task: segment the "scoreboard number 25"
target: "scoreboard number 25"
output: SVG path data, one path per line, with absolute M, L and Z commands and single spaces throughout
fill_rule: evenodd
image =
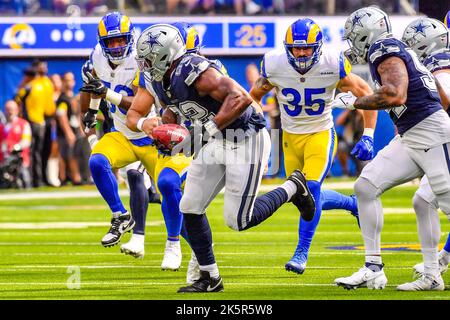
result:
M 237 47 L 262 47 L 266 45 L 267 41 L 267 36 L 265 30 L 265 26 L 261 24 L 252 25 L 250 24 L 244 24 L 234 33 L 237 39 L 235 43 Z

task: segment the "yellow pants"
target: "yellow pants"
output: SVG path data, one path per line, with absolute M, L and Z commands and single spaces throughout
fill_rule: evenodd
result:
M 315 133 L 305 134 L 294 134 L 283 131 L 283 146 L 285 170 L 288 177 L 295 169 L 300 169 L 305 175 L 307 180 L 317 181 L 322 183 L 331 167 L 337 148 L 337 136 L 333 127 L 331 129 Z
M 156 183 L 157 183 L 159 174 L 164 168 L 170 168 L 177 172 L 181 177 L 185 172 L 191 161 L 191 158 L 188 158 L 183 155 L 179 155 L 171 157 L 159 155 L 155 147 L 150 145 L 146 146 L 137 146 L 133 144 L 119 132 L 110 132 L 103 136 L 95 146 L 91 154 L 102 154 L 107 158 L 113 169 L 118 169 L 137 161 L 141 161 L 149 174 Z

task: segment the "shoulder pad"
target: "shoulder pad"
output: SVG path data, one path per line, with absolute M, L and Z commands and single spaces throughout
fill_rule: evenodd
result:
M 401 42 L 394 38 L 386 38 L 377 41 L 371 46 L 368 53 L 370 62 L 373 63 L 379 58 L 384 56 L 388 57 L 393 55 L 400 54 L 402 51 L 401 46 Z
M 444 51 L 446 52 L 442 52 L 435 54 L 434 54 L 426 58 L 423 63 L 427 68 L 430 72 L 433 72 L 444 69 L 450 69 L 450 51 Z
M 202 73 L 210 66 L 211 62 L 207 59 L 198 55 L 192 54 L 184 57 L 179 64 L 175 72 L 175 76 L 184 79 L 184 83 L 188 86 L 192 85 L 199 76 Z

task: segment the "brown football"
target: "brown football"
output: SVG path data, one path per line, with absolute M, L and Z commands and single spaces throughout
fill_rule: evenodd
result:
M 157 141 L 158 143 L 163 145 L 167 148 L 170 149 L 174 146 L 182 141 L 185 137 L 189 135 L 189 131 L 184 127 L 180 125 L 176 124 L 163 124 L 153 129 L 152 133 L 153 139 Z

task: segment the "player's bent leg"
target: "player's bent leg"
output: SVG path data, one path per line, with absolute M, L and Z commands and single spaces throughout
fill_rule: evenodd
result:
M 337 138 L 334 128 L 315 133 L 306 135 L 301 140 L 305 140 L 304 151 L 304 164 L 303 171 L 307 179 L 307 185 L 314 199 L 315 205 L 315 213 L 310 221 L 302 217 L 299 222 L 298 234 L 299 234 L 297 246 L 291 259 L 285 264 L 285 269 L 294 273 L 301 274 L 305 271 L 308 254 L 315 231 L 320 220 L 322 207 L 321 202 L 321 185 L 327 174 L 331 166 L 337 146 L 336 142 Z
M 124 213 L 127 211 L 124 206 L 119 196 L 118 191 L 118 186 L 116 178 L 113 172 L 112 167 L 108 159 L 102 154 L 93 154 L 89 160 L 89 165 L 94 182 L 98 190 L 109 206 L 112 212 L 119 212 Z
M 296 249 L 291 259 L 286 263 L 285 268 L 287 270 L 299 274 L 303 274 L 306 268 L 307 258 L 308 260 L 308 254 L 315 231 L 320 220 L 321 214 L 321 196 L 320 198 L 321 190 L 320 192 L 321 184 L 316 181 L 307 181 L 308 187 L 315 200 L 316 206 L 314 217 L 311 221 L 307 221 L 301 218 L 299 225 L 299 241 Z
M 356 195 L 347 196 L 333 190 L 321 190 L 321 197 L 322 210 L 331 210 L 340 209 L 349 211 L 357 220 L 359 226 L 359 219 Z
M 145 228 L 146 216 L 148 208 L 149 198 L 148 193 L 144 181 L 144 173 L 138 170 L 131 169 L 126 172 L 130 191 L 130 207 L 133 218 L 136 222 L 135 226 L 133 229 L 133 234 L 129 242 L 121 246 L 121 252 L 132 256 L 136 258 L 143 258 L 145 253 L 144 238 L 145 240 Z
M 223 291 L 223 283 L 219 273 L 218 267 L 216 263 L 212 247 L 212 235 L 209 223 L 205 214 L 192 214 L 184 213 L 184 219 L 191 246 L 199 262 L 200 274 L 200 278 L 192 284 L 185 287 L 181 287 L 178 291 L 178 293 L 193 293 L 218 292 Z
M 158 189 L 160 190 L 162 197 L 162 209 L 168 237 L 167 238 L 164 256 L 161 266 L 162 270 L 178 270 L 181 264 L 182 256 L 179 236 L 181 231 L 183 220 L 183 216 L 180 212 L 179 204 L 182 197 L 181 184 L 181 178 L 177 172 L 170 168 L 164 168 L 160 173 L 158 177 Z

